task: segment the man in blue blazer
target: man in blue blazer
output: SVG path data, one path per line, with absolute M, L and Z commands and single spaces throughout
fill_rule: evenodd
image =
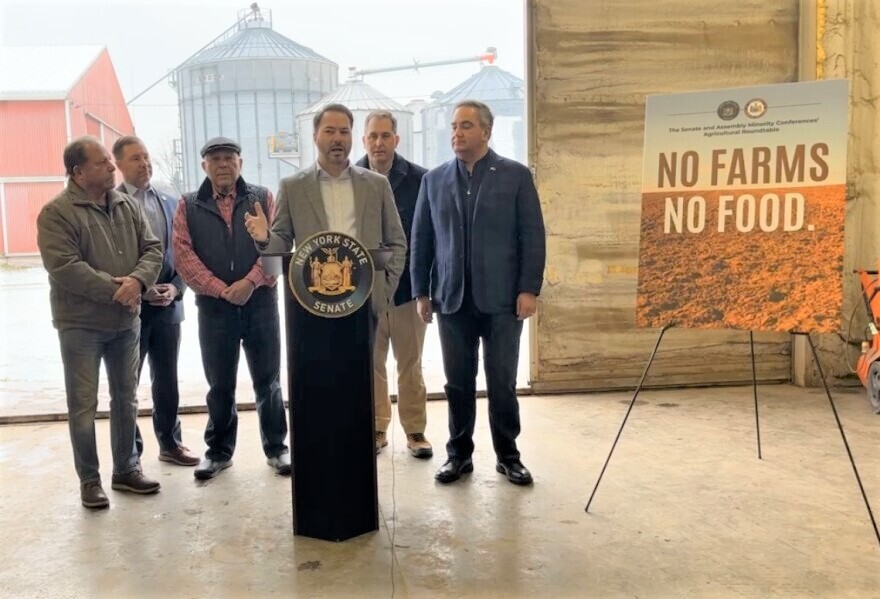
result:
M 116 190 L 135 197 L 143 206 L 152 231 L 162 244 L 163 264 L 157 282 L 144 293 L 141 306 L 140 367 L 142 371 L 145 357 L 149 359 L 153 406 L 152 415 L 154 429 L 160 449 L 159 460 L 185 466 L 196 466 L 200 460 L 182 444 L 181 428 L 178 416 L 179 396 L 177 367 L 180 343 L 181 322 L 184 318 L 182 298 L 186 286 L 174 268 L 171 238 L 172 220 L 179 201 L 160 192 L 151 186 L 152 167 L 148 151 L 140 138 L 125 135 L 115 142 L 112 150 L 116 164 L 123 176 L 123 182 Z M 136 439 L 139 456 L 143 451 L 143 441 L 138 429 Z
M 436 310 L 446 378 L 450 437 L 447 443 L 448 458 L 434 478 L 447 484 L 472 471 L 473 435 L 476 412 L 476 382 L 479 342 L 483 341 L 490 427 L 497 460 L 496 469 L 515 484 L 532 484 L 532 476 L 522 463 L 515 441 L 520 432 L 519 407 L 515 392 L 520 338 L 523 321 L 534 314 L 542 284 L 545 261 L 545 230 L 537 192 L 528 168 L 489 149 L 494 117 L 487 105 L 469 100 L 458 103 L 452 117 L 452 144 L 456 158 L 432 170 L 423 178 L 414 219 L 411 247 L 412 290 L 421 319 L 429 323 Z

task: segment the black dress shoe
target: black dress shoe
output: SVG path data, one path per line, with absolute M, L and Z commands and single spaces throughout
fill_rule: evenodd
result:
M 528 470 L 519 459 L 509 460 L 499 461 L 496 465 L 497 472 L 504 474 L 511 483 L 519 485 L 528 485 L 532 484 L 533 480 L 532 476 Z
M 194 471 L 194 478 L 201 480 L 207 480 L 216 476 L 223 470 L 232 466 L 232 460 L 214 460 L 204 457 Z
M 435 474 L 435 479 L 442 483 L 449 483 L 459 479 L 462 474 L 472 472 L 473 470 L 473 464 L 471 458 L 449 458 L 446 462 Z

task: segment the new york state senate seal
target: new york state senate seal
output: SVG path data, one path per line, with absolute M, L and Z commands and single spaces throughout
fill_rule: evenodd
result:
M 353 314 L 369 299 L 372 289 L 374 274 L 374 264 L 369 251 L 355 238 L 342 233 L 332 232 L 321 232 L 310 237 L 298 244 L 289 265 L 288 280 L 294 297 L 305 310 L 317 316 L 328 318 L 340 318 Z

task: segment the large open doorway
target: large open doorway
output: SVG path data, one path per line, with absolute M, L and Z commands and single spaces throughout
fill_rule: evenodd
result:
M 449 117 L 456 102 L 469 97 L 487 102 L 497 117 L 491 146 L 503 156 L 527 162 L 526 123 L 524 5 L 506 0 L 421 2 L 415 10 L 388 17 L 401 10 L 399 2 L 381 0 L 376 4 L 346 3 L 345 18 L 334 24 L 336 35 L 325 36 L 326 6 L 319 2 L 261 7 L 261 17 L 279 36 L 327 58 L 336 68 L 329 67 L 331 88 L 357 79 L 410 114 L 406 157 L 431 169 L 452 157 L 449 141 Z M 129 114 L 135 133 L 145 141 L 154 161 L 153 184 L 174 195 L 187 190 L 186 165 L 195 184 L 202 180 L 198 161 L 188 154 L 196 126 L 181 107 L 183 79 L 202 46 L 212 40 L 214 51 L 236 34 L 236 27 L 254 16 L 245 9 L 206 9 L 200 3 L 179 2 L 171 20 L 164 11 L 144 11 L 137 1 L 122 0 L 105 9 L 101 23 L 86 18 L 77 4 L 54 7 L 48 17 L 40 6 L 12 5 L 3 7 L 3 22 L 39 22 L 50 45 L 71 47 L 98 41 L 107 48 L 126 105 L 115 106 Z M 75 117 L 39 148 L 45 172 L 0 172 L 0 188 L 47 176 L 57 190 L 47 195 L 0 193 L 0 294 L 2 334 L 0 350 L 0 418 L 66 413 L 63 377 L 56 332 L 52 329 L 47 276 L 36 254 L 34 229 L 37 210 L 65 184 L 60 152 L 67 140 L 87 132 L 105 137 L 99 129 L 78 131 Z M 309 106 L 306 101 L 278 102 L 279 88 L 265 93 L 257 87 L 272 83 L 256 65 L 251 77 L 253 110 L 246 120 L 232 109 L 222 94 L 202 107 L 213 123 L 234 119 L 243 147 L 253 149 L 243 154 L 247 175 L 274 191 L 278 178 L 295 172 L 288 142 L 297 136 L 302 148 L 311 146 L 311 136 L 300 135 L 295 115 Z M 179 369 L 183 409 L 203 407 L 206 388 L 199 350 L 196 311 L 192 295 L 187 293 Z M 423 365 L 428 391 L 434 396 L 442 395 L 444 378 L 436 323 L 427 332 Z M 529 386 L 529 326 L 525 325 L 520 347 L 519 388 Z M 33 46 L 29 32 L 7 28 L 3 33 L 3 46 Z M 253 399 L 244 359 L 239 366 L 239 402 Z M 199 74 L 199 86 L 221 85 L 223 68 Z M 149 409 L 148 373 L 144 373 L 139 394 L 142 408 Z M 106 378 L 102 378 L 99 409 L 107 409 Z M 162 29 L 165 42 L 157 47 L 150 32 Z M 71 82 L 82 74 L 77 65 L 71 65 Z M 116 130 L 105 139 L 108 146 L 123 132 Z M 261 127 L 272 121 L 272 129 L 244 130 L 243 126 Z M 9 242 L 16 234 L 28 243 L 22 246 Z M 356 138 L 353 154 L 361 155 L 362 148 Z M 90 109 L 93 122 L 102 107 Z M 12 80 L 0 82 L 0 88 L 16 84 Z M 481 372 L 477 388 L 486 389 Z M 267 119 L 260 106 L 272 108 Z M 391 357 L 387 367 L 393 374 L 395 366 Z M 315 86 L 325 73 L 316 71 Z M 136 32 L 125 24 L 139 22 Z M 178 75 L 162 79 L 169 70 Z

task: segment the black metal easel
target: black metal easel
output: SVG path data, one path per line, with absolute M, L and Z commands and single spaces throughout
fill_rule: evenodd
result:
M 875 535 L 880 547 L 880 533 L 874 515 L 864 488 L 831 394 L 825 378 L 824 373 L 811 337 L 808 333 L 792 332 L 792 334 L 806 336 L 819 372 L 840 433 L 870 519 Z M 675 323 L 669 323 L 662 327 L 658 338 L 634 393 L 631 401 L 594 487 L 585 508 L 585 512 L 589 512 L 590 506 L 623 431 L 625 425 L 643 385 L 655 357 L 661 341 L 666 331 L 673 327 Z M 753 332 L 749 332 L 752 369 L 758 459 L 762 459 L 757 391 L 757 384 Z
M 833 399 L 829 388 L 814 344 L 811 337 L 808 333 L 793 333 L 806 336 L 819 372 L 820 376 L 843 442 L 864 502 L 879 546 L 880 544 L 880 532 L 867 496 L 865 491 L 856 465 L 852 454 Z

